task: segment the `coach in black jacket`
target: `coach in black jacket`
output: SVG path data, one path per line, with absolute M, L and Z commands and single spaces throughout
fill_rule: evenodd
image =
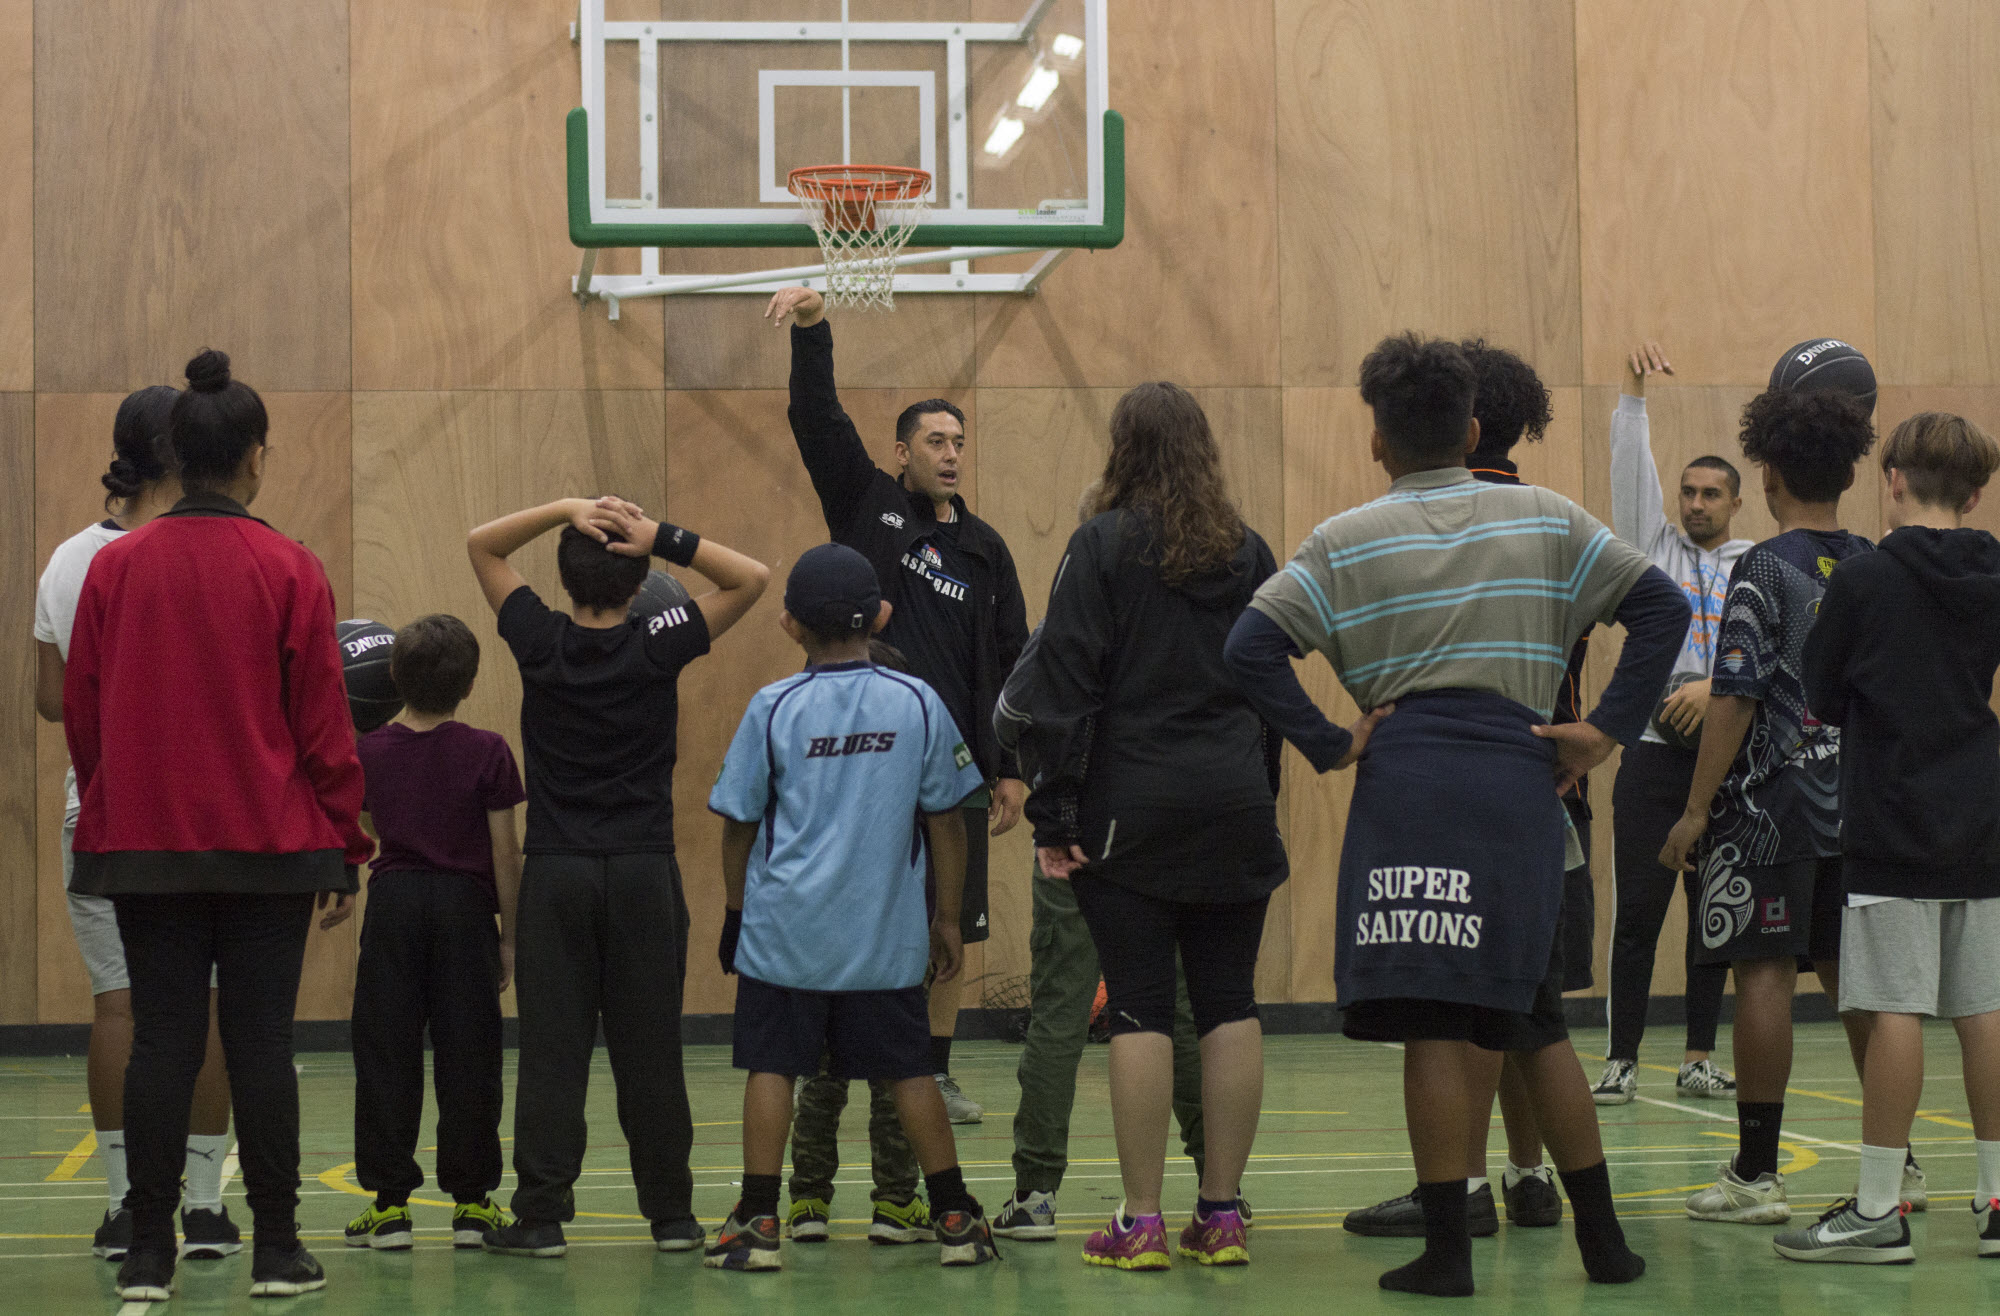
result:
M 965 437 L 962 412 L 944 399 L 918 402 L 898 417 L 895 452 L 900 476 L 876 467 L 836 394 L 830 329 L 820 295 L 804 287 L 779 291 L 766 311 L 775 324 L 793 316 L 789 421 L 833 540 L 860 551 L 873 565 L 893 612 L 882 637 L 905 653 L 912 672 L 937 690 L 991 788 L 967 801 L 968 808 L 984 808 L 992 837 L 1016 825 L 1027 793 L 1013 755 L 998 743 L 991 723 L 999 692 L 1027 640 L 1025 605 L 1012 557 L 998 532 L 970 512 L 958 490 Z M 948 1059 L 961 985 L 956 979 L 932 990 L 933 1059 L 954 1123 L 977 1122 L 982 1112 L 949 1081 Z M 962 922 L 967 944 L 988 938 L 986 850 L 987 825 L 967 817 L 968 855 Z

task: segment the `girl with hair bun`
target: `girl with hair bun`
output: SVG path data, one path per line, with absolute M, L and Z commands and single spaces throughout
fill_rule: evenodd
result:
M 188 389 L 173 400 L 167 426 L 182 496 L 169 510 L 100 550 L 78 598 L 61 709 L 81 802 L 74 840 L 74 889 L 111 899 L 130 972 L 134 1038 L 125 1077 L 132 1241 L 117 1282 L 124 1301 L 169 1298 L 177 1255 L 172 1213 L 180 1198 L 181 1149 L 210 1012 L 204 982 L 218 976 L 217 1016 L 235 1098 L 239 1163 L 254 1224 L 252 1296 L 292 1295 L 324 1287 L 324 1271 L 297 1239 L 298 1097 L 291 1028 L 314 903 L 331 907 L 319 925 L 328 929 L 350 915 L 357 868 L 374 850 L 358 822 L 363 786 L 335 638 L 333 596 L 318 558 L 247 511 L 265 476 L 268 417 L 256 391 L 231 378 L 227 355 L 205 350 L 187 365 Z
M 170 508 L 181 496 L 166 429 L 178 389 L 157 384 L 135 391 L 121 402 L 113 424 L 113 457 L 102 479 L 107 517 L 72 536 L 55 550 L 41 578 L 36 597 L 37 711 L 45 720 L 61 723 L 64 678 L 77 602 L 88 570 L 99 550 Z M 131 1242 L 132 1216 L 124 1207 L 128 1185 L 123 1127 L 123 1078 L 132 1046 L 133 1021 L 127 967 L 114 909 L 106 898 L 69 890 L 67 900 L 73 931 L 90 978 L 93 1007 L 87 1074 L 92 1119 L 107 1171 L 108 1206 L 92 1243 L 96 1256 L 122 1262 Z M 230 1095 L 217 1031 L 211 1029 L 195 1092 L 184 1159 L 188 1193 L 182 1224 L 191 1256 L 220 1256 L 240 1249 L 239 1235 L 221 1202 L 221 1177 L 228 1146 Z M 75 773 L 66 772 L 62 850 L 66 890 L 72 875 L 72 843 L 80 809 Z

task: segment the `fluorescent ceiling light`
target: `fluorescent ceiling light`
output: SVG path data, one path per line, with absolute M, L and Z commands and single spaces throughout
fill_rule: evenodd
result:
M 1004 116 L 999 119 L 983 147 L 985 153 L 996 157 L 1005 155 L 1019 140 L 1025 132 L 1025 126 L 1021 120 L 1010 116 Z
M 1059 34 L 1053 40 L 1051 48 L 1054 54 L 1065 59 L 1074 59 L 1081 55 L 1085 45 L 1081 38 L 1068 34 Z
M 1030 111 L 1038 111 L 1045 105 L 1060 83 L 1060 75 L 1052 68 L 1042 66 L 1036 68 L 1017 97 L 1017 105 Z

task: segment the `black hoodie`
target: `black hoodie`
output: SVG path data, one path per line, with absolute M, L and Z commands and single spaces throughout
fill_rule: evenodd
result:
M 1989 703 L 2000 658 L 2000 541 L 1982 530 L 1904 527 L 1882 540 L 1879 552 L 1846 559 L 1833 573 L 1803 653 L 1804 688 L 1812 716 L 1841 728 L 1842 855 L 1848 893 L 1920 899 L 2000 898 L 2000 723 Z
M 1048 611 L 1001 693 L 994 724 L 1003 745 L 1016 749 L 1032 789 L 1027 810 L 1039 845 L 1080 843 L 1091 860 L 1084 871 L 1174 899 L 1248 900 L 1282 883 L 1286 869 L 1275 826 L 1276 755 L 1280 745 L 1239 691 L 1223 663 L 1224 642 L 1259 585 L 1277 570 L 1269 546 L 1249 527 L 1227 570 L 1169 586 L 1160 576 L 1151 532 L 1143 516 L 1114 510 L 1076 530 L 1052 586 Z

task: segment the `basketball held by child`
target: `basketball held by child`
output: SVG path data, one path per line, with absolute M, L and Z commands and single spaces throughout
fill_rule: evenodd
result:
M 357 734 L 365 734 L 386 724 L 402 710 L 403 700 L 391 676 L 390 665 L 395 633 L 390 627 L 365 619 L 351 619 L 337 623 L 336 634 L 341 648 L 344 679 L 352 718 Z
M 1699 748 L 1701 729 L 1698 722 L 1691 731 L 1683 732 L 1667 718 L 1666 711 L 1671 698 L 1686 684 L 1705 679 L 1699 672 L 1681 672 L 1671 678 L 1655 708 L 1650 727 L 1668 746 L 1693 752 Z
M 691 595 L 681 582 L 665 571 L 655 569 L 649 571 L 638 592 L 628 606 L 628 619 L 645 623 L 673 608 L 684 606 L 690 601 Z
M 1844 341 L 1828 338 L 1814 338 L 1795 344 L 1774 364 L 1768 386 L 1771 391 L 1804 392 L 1830 391 L 1850 396 L 1872 414 L 1877 397 L 1877 381 L 1871 365 L 1863 353 Z

